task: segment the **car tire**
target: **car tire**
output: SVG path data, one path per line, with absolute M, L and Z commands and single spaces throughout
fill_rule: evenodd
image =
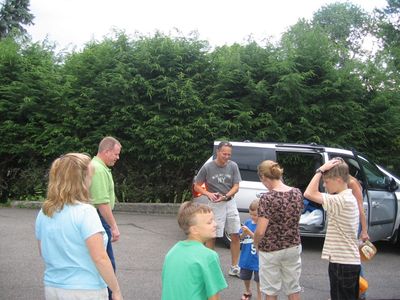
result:
M 225 231 L 224 232 L 224 236 L 220 238 L 219 238 L 224 246 L 226 246 L 226 248 L 230 249 L 231 239 L 229 234 Z M 242 240 L 240 240 L 240 249 L 242 245 Z
M 220 238 L 223 244 L 229 249 L 230 249 L 231 239 L 229 234 L 225 231 L 224 232 L 224 236 Z
M 396 236 L 396 240 L 395 244 L 398 248 L 399 250 L 400 248 L 400 225 L 399 228 L 397 230 Z

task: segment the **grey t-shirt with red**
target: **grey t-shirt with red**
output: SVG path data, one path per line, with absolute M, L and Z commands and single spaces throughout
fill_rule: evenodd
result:
M 234 185 L 240 182 L 241 178 L 238 166 L 235 162 L 229 160 L 227 164 L 222 167 L 217 165 L 214 160 L 202 166 L 195 179 L 195 183 L 205 183 L 207 191 L 214 193 L 218 192 L 224 194 L 228 193 Z

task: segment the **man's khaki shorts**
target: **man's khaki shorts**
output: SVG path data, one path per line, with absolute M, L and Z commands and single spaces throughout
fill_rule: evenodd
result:
M 217 225 L 217 237 L 224 237 L 224 232 L 225 228 L 228 234 L 235 234 L 239 233 L 240 227 L 240 219 L 238 210 L 234 199 L 228 201 L 223 201 L 216 203 L 209 201 L 208 202 L 209 207 L 213 210 L 214 215 Z

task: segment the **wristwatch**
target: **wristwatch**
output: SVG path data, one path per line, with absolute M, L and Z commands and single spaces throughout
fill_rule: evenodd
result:
M 232 199 L 232 197 L 227 197 L 225 194 L 223 197 L 223 201 L 228 201 Z
M 225 195 L 225 201 L 228 201 L 232 199 L 232 196 L 228 197 Z
M 315 171 L 315 173 L 319 173 L 323 174 L 325 172 L 323 171 L 319 168 Z

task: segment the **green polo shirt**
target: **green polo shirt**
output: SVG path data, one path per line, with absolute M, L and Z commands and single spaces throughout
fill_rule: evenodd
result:
M 114 208 L 115 200 L 114 183 L 111 171 L 111 169 L 107 167 L 103 161 L 96 156 L 92 160 L 92 164 L 95 168 L 95 172 L 92 178 L 90 189 L 91 198 L 94 205 L 103 204 L 108 203 L 112 209 Z

